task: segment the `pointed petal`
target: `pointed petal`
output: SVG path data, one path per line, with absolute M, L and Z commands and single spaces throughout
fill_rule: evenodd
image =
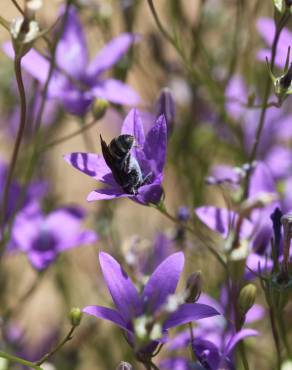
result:
M 88 76 L 93 78 L 97 76 L 117 63 L 128 50 L 133 43 L 138 37 L 129 33 L 124 33 L 113 39 L 106 45 L 99 52 L 95 57 L 92 62 L 91 62 L 87 71 Z
M 154 183 L 147 185 L 145 185 L 139 188 L 138 193 L 134 198 L 136 200 L 140 203 L 143 204 L 151 204 L 149 203 L 155 204 L 159 203 L 163 193 L 163 189 L 161 185 L 161 181 L 154 182 Z
M 143 150 L 145 154 L 145 156 L 149 163 L 150 167 L 152 171 L 155 175 L 162 173 L 164 166 L 166 157 L 167 139 L 167 130 L 166 121 L 164 115 L 161 115 L 156 121 L 154 125 L 150 130 L 147 135 Z
M 184 265 L 184 256 L 182 252 L 178 252 L 170 256 L 161 263 L 152 274 L 144 288 L 142 296 L 142 301 L 147 310 L 152 313 L 165 303 L 169 295 L 174 294 Z
M 100 82 L 91 89 L 91 93 L 94 97 L 108 100 L 110 102 L 117 104 L 134 106 L 140 103 L 140 98 L 138 94 L 128 85 L 118 80 L 112 79 L 108 79 Z
M 118 312 L 112 309 L 106 307 L 98 306 L 88 306 L 82 309 L 83 312 L 89 315 L 95 316 L 95 317 L 110 321 L 117 325 L 118 326 L 123 329 L 128 330 L 127 325 L 127 324 L 122 317 Z
M 242 329 L 242 330 L 238 332 L 231 338 L 224 351 L 224 355 L 227 356 L 235 347 L 238 343 L 240 341 L 248 337 L 253 336 L 257 336 L 259 335 L 258 331 L 251 329 Z
M 74 6 L 70 6 L 67 19 L 62 36 L 58 44 L 56 55 L 56 61 L 58 66 L 62 69 L 68 73 L 73 77 L 77 79 L 83 76 L 87 65 L 88 59 L 88 54 L 86 42 L 85 37 L 78 15 L 76 8 Z
M 134 317 L 141 313 L 141 305 L 140 298 L 136 289 L 134 285 L 131 280 L 116 260 L 108 254 L 104 252 L 100 252 L 99 257 L 100 264 L 104 278 L 113 300 L 120 314 L 127 323 Z
M 49 63 L 43 56 L 33 49 L 31 49 L 22 59 L 22 66 L 30 75 L 36 79 L 41 83 L 44 84 L 47 78 L 48 73 L 49 69 Z M 12 59 L 14 58 L 14 50 L 11 42 L 7 42 L 2 45 L 2 47 L 5 53 Z
M 89 202 L 101 200 L 108 200 L 118 198 L 130 197 L 129 194 L 125 194 L 122 189 L 116 188 L 105 188 L 103 189 L 97 189 L 89 193 L 89 194 L 87 197 L 87 201 Z
M 103 157 L 99 155 L 92 153 L 86 153 L 75 152 L 75 153 L 66 154 L 64 157 L 65 161 L 75 168 L 89 176 L 94 178 L 94 179 L 106 184 L 111 185 L 116 185 L 116 183 L 109 168 L 106 164 Z
M 137 145 L 143 147 L 145 141 L 144 130 L 142 120 L 138 110 L 136 109 L 131 109 L 129 113 L 127 115 L 123 123 L 121 131 L 121 134 L 126 134 L 134 136 Z
M 200 207 L 194 210 L 198 218 L 208 227 L 212 230 L 218 233 L 225 239 L 227 238 L 229 233 L 232 228 L 236 224 L 238 216 L 234 212 L 227 209 L 210 206 Z M 241 231 L 243 237 L 247 237 L 250 236 L 253 230 L 253 224 L 246 219 L 245 219 L 242 226 Z
M 212 307 L 204 304 L 192 303 L 188 304 L 184 304 L 179 307 L 177 311 L 170 315 L 168 319 L 164 322 L 163 328 L 167 330 L 168 329 L 194 321 L 214 316 L 219 315 L 219 312 Z

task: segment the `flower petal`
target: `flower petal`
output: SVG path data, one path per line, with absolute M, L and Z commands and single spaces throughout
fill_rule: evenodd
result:
M 104 188 L 102 189 L 97 189 L 89 193 L 88 197 L 87 195 L 87 200 L 88 202 L 100 200 L 108 200 L 117 198 L 130 197 L 132 197 L 130 195 L 123 192 L 124 191 L 118 188 Z
M 56 60 L 58 67 L 59 67 L 68 73 L 73 77 L 77 79 L 82 77 L 88 62 L 88 54 L 86 42 L 82 27 L 79 20 L 76 8 L 74 6 L 70 6 L 68 13 L 67 19 L 62 36 L 58 44 L 56 52 Z M 61 16 L 64 14 L 64 8 L 63 10 Z
M 99 155 L 92 153 L 84 153 L 77 152 L 64 155 L 65 161 L 75 168 L 89 176 L 94 178 L 94 179 L 112 186 L 117 184 L 113 178 L 111 171 L 105 162 L 103 157 Z
M 87 71 L 87 75 L 93 78 L 97 76 L 117 63 L 128 50 L 133 43 L 138 37 L 134 35 L 129 33 L 124 33 L 113 39 L 106 45 L 99 52 L 95 57 L 92 62 L 91 62 Z
M 193 321 L 202 319 L 219 315 L 218 311 L 212 307 L 204 304 L 194 303 L 187 303 L 181 305 L 175 312 L 171 314 L 165 322 L 163 326 L 164 329 L 167 329 L 188 323 Z
M 100 264 L 105 281 L 114 302 L 120 314 L 127 323 L 134 317 L 141 313 L 141 301 L 135 286 L 120 265 L 113 257 L 108 254 L 104 252 L 99 252 L 99 258 Z
M 107 320 L 112 322 L 118 326 L 123 329 L 128 330 L 127 325 L 127 324 L 122 317 L 118 312 L 112 309 L 106 307 L 98 306 L 88 306 L 82 309 L 82 311 L 87 314 L 106 320 Z
M 176 288 L 184 265 L 184 256 L 182 252 L 177 253 L 173 254 L 163 261 L 155 270 L 149 279 L 143 290 L 142 299 L 145 309 L 152 313 L 156 310 L 163 304 L 166 302 L 168 296 L 175 293 Z
M 138 94 L 128 85 L 118 80 L 112 79 L 108 79 L 100 82 L 91 89 L 91 93 L 94 97 L 99 98 L 105 99 L 113 103 L 124 105 L 128 105 L 132 106 L 136 105 L 140 103 L 140 98 Z
M 123 123 L 121 131 L 121 134 L 126 134 L 134 136 L 137 145 L 143 147 L 145 141 L 144 130 L 142 120 L 138 110 L 136 109 L 131 109 L 129 113 L 127 115 Z
M 226 347 L 224 351 L 224 355 L 227 356 L 235 347 L 238 343 L 240 341 L 244 339 L 245 338 L 252 336 L 257 336 L 259 335 L 258 331 L 251 329 L 242 329 L 234 335 L 232 337 Z
M 151 169 L 154 174 L 158 174 L 162 173 L 164 166 L 166 157 L 167 139 L 167 130 L 166 121 L 164 115 L 161 115 L 156 121 L 154 125 L 150 130 L 147 135 L 143 150 L 145 154 L 145 156 L 149 163 Z

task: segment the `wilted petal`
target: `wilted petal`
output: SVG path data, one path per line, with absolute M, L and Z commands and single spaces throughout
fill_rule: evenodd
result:
M 219 312 L 212 307 L 207 305 L 196 303 L 191 303 L 187 304 L 184 304 L 179 307 L 177 311 L 170 315 L 170 316 L 166 321 L 163 326 L 164 329 L 167 329 L 181 325 L 194 321 L 214 316 L 219 315 Z
M 137 145 L 143 147 L 145 141 L 144 130 L 142 120 L 138 110 L 136 109 L 131 109 L 127 116 L 126 117 L 123 123 L 121 131 L 121 134 L 126 134 L 134 136 Z
M 248 337 L 253 336 L 257 336 L 259 335 L 258 331 L 251 329 L 242 329 L 242 330 L 238 332 L 231 338 L 224 351 L 224 355 L 227 356 L 235 347 L 238 343 L 240 341 Z
M 88 60 L 87 49 L 85 38 L 82 27 L 79 20 L 76 8 L 74 6 L 70 6 L 68 13 L 67 19 L 62 36 L 58 44 L 56 55 L 56 60 L 58 67 L 59 67 L 68 73 L 73 77 L 78 79 L 84 75 Z M 60 16 L 63 16 L 64 10 Z
M 104 252 L 100 252 L 99 257 L 100 264 L 105 281 L 114 302 L 120 314 L 127 323 L 134 317 L 141 313 L 141 304 L 139 296 L 137 291 L 134 285 L 128 276 L 117 261 L 112 257 L 108 254 Z
M 111 171 L 105 162 L 104 158 L 102 156 L 92 153 L 84 153 L 77 152 L 64 155 L 64 160 L 75 168 L 98 181 L 111 185 L 117 185 L 113 178 Z
M 140 103 L 140 98 L 138 94 L 128 85 L 118 80 L 112 79 L 108 79 L 103 81 L 99 81 L 91 90 L 91 93 L 94 97 L 108 100 L 110 102 L 117 104 L 134 106 Z
M 166 157 L 167 139 L 167 130 L 166 121 L 164 115 L 161 115 L 156 121 L 148 133 L 146 139 L 143 150 L 146 158 L 152 171 L 155 175 L 162 173 L 164 166 Z
M 102 189 L 97 189 L 89 193 L 89 194 L 87 197 L 87 201 L 91 202 L 92 201 L 104 200 L 108 200 L 117 198 L 130 197 L 128 193 L 127 195 L 122 189 L 116 188 L 106 188 Z
M 113 39 L 98 53 L 90 64 L 86 74 L 92 78 L 93 78 L 110 68 L 120 60 L 125 53 L 126 53 L 137 37 L 129 33 L 124 33 Z
M 184 265 L 184 256 L 182 252 L 178 252 L 170 256 L 160 264 L 152 274 L 143 290 L 142 299 L 145 308 L 151 313 L 158 309 L 161 305 L 165 303 L 169 295 L 174 294 Z
M 87 314 L 106 320 L 110 321 L 117 325 L 118 326 L 123 329 L 128 330 L 127 325 L 122 316 L 116 311 L 112 309 L 106 307 L 98 306 L 88 306 L 82 309 L 82 311 Z

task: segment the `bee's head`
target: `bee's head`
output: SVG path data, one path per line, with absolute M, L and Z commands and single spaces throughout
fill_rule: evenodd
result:
M 115 138 L 111 141 L 109 145 L 109 149 L 112 155 L 121 158 L 125 156 L 131 149 L 133 146 L 135 142 L 135 140 L 134 136 L 126 134 L 124 134 Z

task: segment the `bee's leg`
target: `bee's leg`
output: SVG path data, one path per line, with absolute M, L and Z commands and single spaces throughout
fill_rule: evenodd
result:
M 153 174 L 152 172 L 149 172 L 143 179 L 141 183 L 141 186 L 146 185 L 150 183 L 150 180 Z

